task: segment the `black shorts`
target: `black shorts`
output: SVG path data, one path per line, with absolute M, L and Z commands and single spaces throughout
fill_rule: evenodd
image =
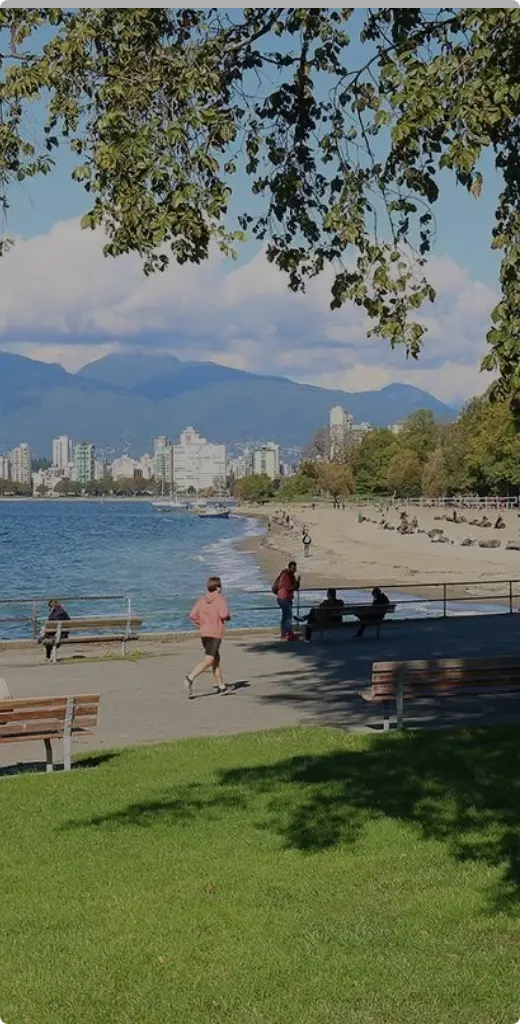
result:
M 202 645 L 207 656 L 215 658 L 219 653 L 221 644 L 221 640 L 216 638 L 206 637 L 201 638 Z

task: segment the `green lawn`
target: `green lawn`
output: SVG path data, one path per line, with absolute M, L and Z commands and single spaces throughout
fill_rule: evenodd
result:
M 0 1018 L 8 1024 L 368 1024 L 513 1024 L 520 1016 L 520 740 L 518 728 L 405 736 L 353 737 L 329 730 L 289 730 L 253 736 L 195 741 L 125 751 L 70 774 L 0 778 L 1 845 L 0 962 Z

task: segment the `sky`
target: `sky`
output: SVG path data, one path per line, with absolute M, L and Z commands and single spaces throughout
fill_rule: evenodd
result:
M 105 259 L 102 254 L 103 237 L 98 233 L 80 231 L 79 218 L 89 205 L 81 186 L 69 180 L 73 159 L 64 151 L 52 176 L 14 187 L 7 231 L 17 237 L 15 247 L 1 260 L 0 349 L 48 361 L 59 361 L 70 371 L 106 354 L 136 350 L 168 351 L 182 358 L 208 359 L 245 370 L 288 376 L 297 381 L 353 391 L 372 389 L 397 381 L 416 385 L 455 405 L 488 386 L 489 378 L 478 373 L 491 311 L 498 298 L 498 259 L 489 246 L 499 182 L 490 160 L 484 165 L 485 188 L 478 202 L 453 184 L 447 172 L 442 177 L 443 195 L 436 209 L 437 236 L 427 275 L 438 291 L 437 302 L 422 310 L 428 333 L 420 362 L 407 361 L 400 346 L 392 352 L 384 341 L 366 338 L 367 324 L 357 307 L 348 305 L 336 312 L 329 310 L 331 275 L 325 272 L 302 297 L 289 292 L 285 278 L 268 264 L 260 248 L 246 244 L 236 263 L 224 260 L 215 250 L 203 266 L 172 267 L 163 274 L 145 278 L 137 258 Z M 246 202 L 247 182 L 239 180 L 237 205 Z M 3 6 L 27 6 L 13 2 Z

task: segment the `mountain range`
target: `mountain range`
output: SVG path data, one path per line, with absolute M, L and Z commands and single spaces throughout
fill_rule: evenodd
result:
M 43 456 L 48 455 L 52 438 L 65 433 L 74 438 L 92 440 L 99 449 L 138 454 L 150 449 L 153 437 L 162 434 L 175 438 L 189 424 L 211 439 L 225 443 L 276 439 L 285 447 L 305 445 L 318 428 L 328 422 L 329 409 L 338 403 L 350 411 L 357 422 L 367 421 L 378 427 L 401 421 L 419 408 L 431 409 L 438 419 L 451 420 L 457 412 L 423 390 L 397 383 L 379 390 L 352 394 L 296 383 L 284 378 L 253 374 L 209 362 L 184 362 L 173 356 L 140 353 L 111 355 L 87 365 L 73 375 L 58 364 L 48 364 L 0 351 L 0 451 L 5 451 L 22 441 L 27 441 L 33 451 Z

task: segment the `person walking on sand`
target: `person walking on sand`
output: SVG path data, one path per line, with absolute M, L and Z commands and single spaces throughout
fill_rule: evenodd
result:
M 294 642 L 298 639 L 293 630 L 293 605 L 295 593 L 300 589 L 300 578 L 296 575 L 297 569 L 297 562 L 291 561 L 286 569 L 280 573 L 272 587 L 273 592 L 276 596 L 278 605 L 281 612 L 281 640 L 284 641 Z
M 310 551 L 312 543 L 312 539 L 307 529 L 308 528 L 304 528 L 303 533 L 302 540 L 304 552 L 304 557 L 306 558 L 310 557 Z
M 222 585 L 220 577 L 210 576 L 207 582 L 206 594 L 197 601 L 190 614 L 190 619 L 198 629 L 205 654 L 204 659 L 190 672 L 185 676 L 185 686 L 189 698 L 193 699 L 193 684 L 198 677 L 209 670 L 213 673 L 215 684 L 219 694 L 227 693 L 228 689 L 224 682 L 221 667 L 221 659 L 220 650 L 225 628 L 225 624 L 231 621 L 231 613 L 227 601 L 222 593 Z

